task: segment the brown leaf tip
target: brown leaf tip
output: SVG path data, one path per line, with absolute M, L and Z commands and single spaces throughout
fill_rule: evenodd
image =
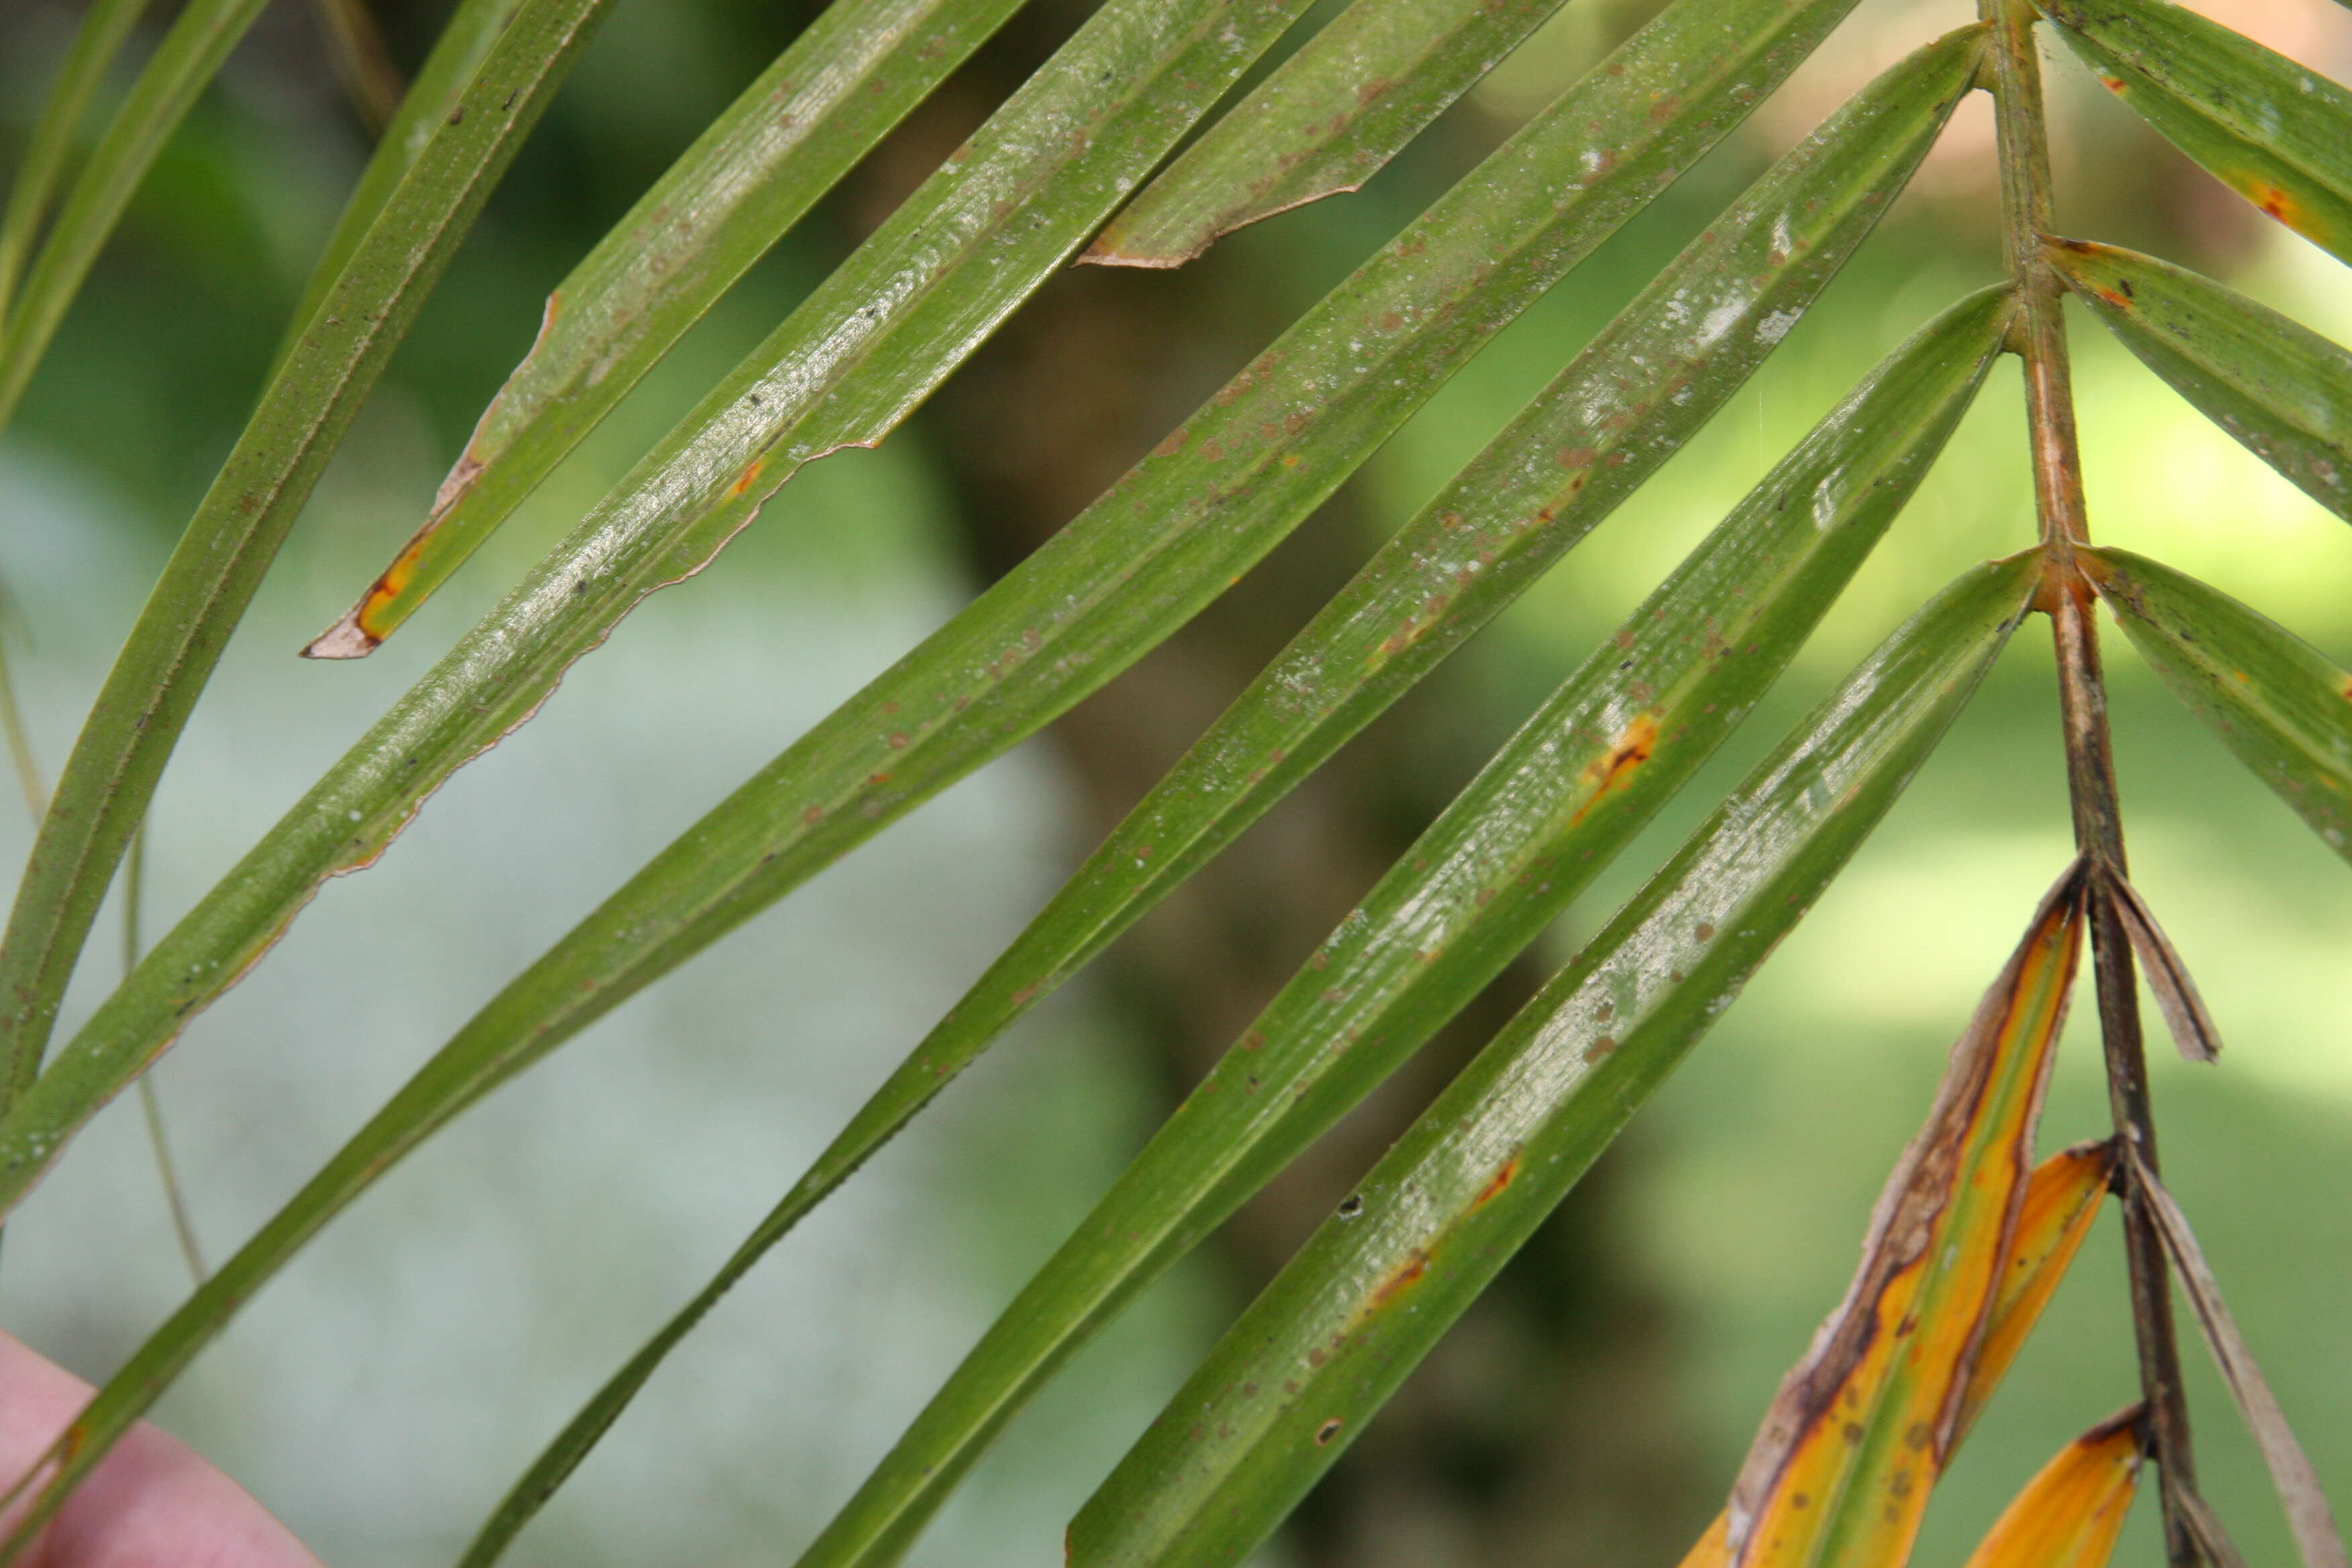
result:
M 1107 232 L 1098 237 L 1073 261 L 1072 266 L 1085 265 L 1156 269 L 1172 269 L 1181 268 L 1199 254 L 1198 250 L 1184 255 L 1171 255 L 1133 251 L 1123 248 L 1112 234 Z
M 299 651 L 304 658 L 341 660 L 365 658 L 381 646 L 381 639 L 362 628 L 356 612 L 345 616 Z

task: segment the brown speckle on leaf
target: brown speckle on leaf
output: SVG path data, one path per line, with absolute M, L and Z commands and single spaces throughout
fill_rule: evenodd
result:
M 1519 1167 L 1519 1158 L 1515 1154 L 1504 1162 L 1473 1202 L 1474 1208 L 1482 1206 L 1507 1190 L 1515 1178 Z

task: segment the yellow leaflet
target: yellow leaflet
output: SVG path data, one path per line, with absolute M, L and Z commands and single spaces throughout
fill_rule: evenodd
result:
M 1995 1303 L 1982 1341 L 1974 1358 L 1954 1428 L 1954 1447 L 1997 1386 L 2087 1236 L 2105 1193 L 2114 1166 L 2114 1145 L 2109 1140 L 2074 1145 L 2045 1161 L 2032 1173 L 2006 1255 Z
M 2137 1424 L 2140 1412 L 2136 1406 L 2077 1438 L 2034 1478 L 2007 1509 L 1969 1560 L 1967 1568 L 2105 1568 L 2133 1500 L 2141 1457 Z
M 1850 1292 L 1780 1388 L 1735 1488 L 1728 1513 L 1729 1562 L 1737 1568 L 1893 1568 L 1906 1559 L 1933 1484 L 1949 1454 L 1977 1363 L 2002 1290 L 2029 1181 L 2032 1137 L 2080 950 L 2087 875 L 2078 861 L 2045 899 L 2028 932 L 1956 1047 L 1927 1122 L 1888 1178 Z
M 2105 1195 L 2114 1164 L 2112 1142 L 2101 1141 L 2076 1145 L 2045 1160 L 2032 1173 L 2005 1258 L 1991 1314 L 1971 1367 L 1950 1445 L 1954 1451 L 2007 1370 L 2089 1232 Z M 1683 1561 L 1679 1568 L 1729 1568 L 1728 1512 L 1719 1512 L 1707 1531 Z

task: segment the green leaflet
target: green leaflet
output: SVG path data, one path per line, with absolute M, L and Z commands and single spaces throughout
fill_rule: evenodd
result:
M 26 146 L 0 218 L 0 322 L 5 322 L 18 278 L 48 211 L 89 102 L 143 8 L 145 0 L 94 0 L 77 29 Z M 0 352 L 5 352 L 8 335 L 0 330 Z
M 1073 1521 L 1067 1543 L 1071 1568 L 1147 1563 L 1163 1567 L 1237 1563 L 1274 1528 L 1638 1109 L 1824 888 L 1925 759 L 2022 615 L 2040 575 L 2032 553 L 1970 572 L 1911 618 L 1729 800 L 1444 1092 L 1226 1335 Z
M 2115 247 L 2072 239 L 2052 239 L 2044 250 L 2051 263 L 2135 354 L 2228 433 L 2338 516 L 2352 521 L 2352 353 L 2321 335 L 2208 279 L 2150 257 Z
M 2041 0 L 2040 7 L 2105 85 L 2176 146 L 2266 213 L 2345 260 L 2352 261 L 2352 91 L 2237 33 L 2165 0 Z
M 1582 830 L 1593 845 L 1619 843 L 1763 687 L 1792 647 L 1923 470 L 1981 374 L 2006 311 L 2001 295 L 1989 292 L 1964 303 L 1915 339 L 1779 469 L 1724 530 L 1706 566 L 1693 568 L 1727 637 L 1744 626 L 1772 650 L 1717 659 L 1704 629 L 1650 618 L 1630 678 L 1617 669 L 1627 658 L 1613 644 L 1591 674 L 1610 687 L 1596 696 L 1589 680 L 1552 720 L 1554 726 L 1598 723 L 1645 679 L 1654 689 L 1669 757 L 1631 791 L 1620 771 L 1604 767 L 1593 779 L 1610 796 Z M 133 1363 L 155 1391 L 308 1237 L 400 1155 L 491 1087 L 563 1038 L 576 1022 L 549 1019 L 543 997 L 569 998 L 576 984 L 539 977 L 539 988 L 497 1002 L 441 1051 L 223 1271 L 222 1281 L 190 1300 Z M 918 1096 L 876 1116 L 870 1111 L 737 1255 L 704 1296 L 629 1364 L 509 1498 L 478 1540 L 468 1562 L 487 1563 L 583 1454 L 677 1338 L 793 1220 L 937 1086 L 913 1066 L 893 1081 L 917 1088 Z M 639 942 L 639 912 L 617 900 L 547 961 L 612 963 L 613 937 Z M 1541 752 L 1494 788 L 1543 790 L 1516 775 L 1556 768 L 1560 742 L 1540 733 L 1528 743 Z M 1529 907 L 1505 897 L 1494 913 L 1540 925 L 1543 893 Z M 1552 829 L 1597 796 L 1590 786 L 1553 804 Z M 1470 956 L 1471 968 L 1505 962 L 1517 942 L 1505 939 Z M 1702 247 L 1700 277 L 1740 253 Z M 1765 586 L 1776 581 L 1808 589 L 1794 603 L 1779 603 Z M 1817 187 L 1801 185 L 1790 200 L 1833 205 Z M 1492 866 L 1501 848 L 1481 841 L 1465 851 Z M 1610 752 L 1618 729 L 1572 742 Z M 1728 611 L 1719 604 L 1735 583 L 1752 597 Z M 897 1510 L 909 1534 L 937 1500 L 919 1511 Z M 1447 969 L 1444 983 L 1475 988 L 1476 980 Z M 1890 90 L 1912 98 L 1910 76 L 1896 75 Z M 709 821 L 680 841 L 691 847 L 709 836 Z M 1964 81 L 1966 53 L 1946 60 Z M 1783 214 L 1770 205 L 1757 209 L 1768 225 Z M 1440 1000 L 1423 1029 L 1453 1009 Z M 1405 987 L 1418 1002 L 1426 981 Z
M 6 426 L 34 371 L 104 243 L 160 152 L 232 48 L 262 9 L 262 0 L 190 0 L 138 79 L 79 175 L 0 327 L 0 426 Z M 91 27 L 127 28 L 136 15 L 132 16 L 92 16 Z M 91 65 L 90 89 L 104 61 Z M 70 127 L 59 132 L 70 141 Z
M 305 651 L 311 657 L 356 658 L 371 651 L 417 608 L 740 277 L 848 170 L 1007 18 L 1023 0 L 842 0 L 824 10 L 698 140 L 549 297 L 540 338 L 488 405 L 419 530 L 351 611 Z
M 1029 1284 L 867 1486 L 892 1506 L 925 1517 L 1024 1399 L 1083 1340 L 1405 1058 L 1494 976 L 1582 888 L 1744 715 L 1816 623 L 1933 461 L 2000 346 L 2009 310 L 2003 289 L 1957 305 L 1904 345 L 1792 452 L 1528 724 L 1349 919 L 1098 1205 L 1072 1242 Z M 581 1459 L 668 1353 L 763 1253 L 930 1098 L 979 1047 L 944 1053 L 937 1033 L 891 1079 L 695 1299 L 605 1384 L 511 1492 L 465 1566 L 481 1568 Z M 1341 1039 L 1360 1042 L 1343 1056 L 1321 1048 Z M 1268 701 L 1264 679 L 1241 702 Z M 1188 775 L 1181 763 L 1161 790 Z
M 2218 590 L 2151 560 L 2112 548 L 2081 550 L 2083 568 L 2127 635 L 2170 689 L 2339 855 L 2352 860 L 2352 676 L 2282 626 Z
M 1529 943 L 1680 786 L 1777 677 L 1929 468 L 1999 346 L 2008 300 L 1997 290 L 1968 300 L 1915 338 L 1791 453 L 1540 709 L 1323 944 L 1005 1311 L 804 1559 L 803 1567 L 886 1560 L 903 1548 L 1018 1407 L 1103 1323 L 1381 1081 Z M 919 1052 L 761 1228 L 768 1241 L 853 1165 L 858 1125 L 938 1086 Z
M 514 593 L 444 658 L 145 960 L 0 1125 L 0 1213 L 11 1207 L 81 1122 L 166 1046 L 188 1015 L 240 976 L 330 876 L 369 864 L 448 773 L 530 716 L 574 658 L 594 647 L 645 594 L 698 570 L 795 465 L 820 450 L 878 437 L 1066 256 L 1140 168 L 1148 167 L 1307 0 L 1113 0 L 997 113 L 971 148 L 927 184 Z M 330 300 L 314 324 L 354 318 Z M 510 26 L 492 63 L 519 47 Z
M 551 1469 L 575 1461 L 672 1345 L 741 1273 L 1010 1024 L 1234 837 L 1493 615 L 1699 426 L 1769 346 L 1753 328 L 1821 287 L 1909 167 L 1898 152 L 1874 153 L 1874 186 L 1823 153 L 1825 134 L 1766 179 L 1595 342 L 1514 426 L 1366 566 L 1154 790 L 865 1107 L 695 1301 L 605 1387 L 543 1462 Z M 1672 626 L 1662 597 L 1626 631 L 1634 651 L 1612 648 L 1521 739 L 1544 752 L 1537 781 L 1521 780 L 1508 752 L 1486 774 L 1494 803 L 1567 790 L 1553 805 L 1567 818 L 1595 804 L 1593 782 L 1641 783 L 1587 828 L 1591 855 L 1530 896 L 1513 892 L 1494 843 L 1461 849 L 1502 897 L 1474 947 L 1418 974 L 1404 954 L 1446 950 L 1440 872 L 1377 892 L 1322 962 L 1388 962 L 1387 978 L 1300 980 L 1255 1031 L 1265 1047 L 1304 1029 L 1321 1038 L 1392 1029 L 1382 1048 L 1406 1054 L 1526 942 L 1517 921 L 1542 922 L 1706 751 L 1769 676 L 1735 700 L 1719 692 L 1647 714 L 1617 711 L 1628 692 L 1673 693 L 1697 672 L 1679 664 L 1699 630 Z M 1998 290 L 1975 297 L 1918 336 L 1776 471 L 1723 529 L 1724 550 L 1754 532 L 1758 512 L 1803 503 L 1826 530 L 1846 483 L 1885 482 L 1890 513 L 1916 477 L 1883 465 L 1928 461 L 1988 360 L 2008 305 Z M 1013 1405 L 1129 1287 L 1165 1264 L 1148 1246 L 1080 1259 L 1093 1298 L 1064 1313 L 1045 1279 L 1006 1319 L 1005 1344 L 976 1352 L 968 1377 L 989 1393 L 948 1390 L 906 1441 L 896 1477 L 877 1476 L 873 1513 L 912 1505 L 911 1473 L 941 1489 L 1010 1414 Z M 1924 152 L 1942 102 L 1919 79 L 1940 68 L 1955 94 L 1969 74 L 1965 36 L 1891 71 L 1862 101 L 1920 117 L 1908 144 Z M 1738 644 L 1734 615 L 1719 608 L 1729 582 L 1772 580 L 1751 560 L 1723 579 L 1696 566 L 1721 637 Z M 1728 364 L 1687 352 L 1691 319 L 1714 321 Z M 1841 125 L 1857 146 L 1895 141 L 1866 110 Z M 1775 274 L 1768 252 L 1794 234 L 1804 271 Z M 1585 468 L 1562 472 L 1552 455 L 1588 437 L 1598 448 Z M 1437 622 L 1409 647 L 1392 647 L 1400 616 Z M 1893 446 L 1860 434 L 1865 405 L 1887 415 Z M 1280 1082 L 1273 1048 L 1233 1076 Z M 1790 572 L 1810 559 L 1783 542 L 1768 549 Z M 1386 923 L 1407 910 L 1424 923 L 1402 937 Z M 1664 726 L 1671 759 L 1644 769 Z M 1653 383 L 1619 378 L 1626 364 L 1653 366 Z M 1413 858 L 1448 866 L 1432 837 Z M 1116 1233 L 1140 1237 L 1142 1221 L 1123 1215 Z M 1145 1189 L 1169 1193 L 1163 1178 L 1138 1176 Z M 1696 381 L 1707 395 L 1674 401 Z M 1573 747 L 1551 731 L 1579 730 Z
M 1975 41 L 1966 28 L 1895 66 L 1767 174 L 1592 341 L 1539 397 L 1378 552 L 1128 816 L 921 1045 L 836 1145 L 835 1181 L 950 1076 L 1223 847 L 1510 602 L 1685 442 L 1741 384 L 1859 242 L 1927 146 L 1969 78 Z
M 519 15 L 524 0 L 463 0 L 442 28 L 433 48 L 379 139 L 377 148 L 353 186 L 290 317 L 273 374 L 298 344 L 318 308 L 404 177 L 451 111 L 505 29 Z
M 494 1081 L 779 897 L 903 812 L 1041 727 L 1167 635 L 1310 511 L 1475 349 L 1738 122 L 1842 16 L 1852 0 L 1678 0 L 1341 286 L 1134 471 L 1012 574 L 751 780 L 504 993 L 455 1041 Z M 975 334 L 1055 262 L 992 197 L 1024 180 L 1044 155 L 1077 159 L 1079 196 L 1101 211 L 1128 174 L 1073 146 L 1063 109 L 1087 96 L 1168 11 L 1124 0 L 1097 16 L 973 144 L 875 236 L 884 259 L 853 264 L 856 284 L 822 291 L 781 334 L 798 346 L 803 316 L 845 310 L 876 338 L 846 331 L 831 361 L 793 357 L 709 422 L 688 420 L 678 465 L 660 455 L 420 682 L 157 947 L 82 1030 L 28 1103 L 0 1122 L 0 1213 L 15 1204 L 73 1129 L 256 960 L 328 877 L 367 865 L 450 773 L 531 714 L 573 657 L 593 646 L 646 591 L 695 570 L 756 507 L 757 489 L 697 511 L 739 456 L 708 450 L 771 416 L 793 388 L 822 402 L 816 418 L 850 416 L 852 387 L 911 406 L 918 373 L 942 376 L 970 344 L 939 320 L 952 309 Z M 920 238 L 947 247 L 927 220 L 947 209 L 980 226 L 935 293 L 891 292 L 899 308 L 864 317 L 871 275 Z M 1217 93 L 1189 68 L 1190 35 L 1165 37 L 1171 79 L 1110 142 L 1144 163 Z M 881 391 L 825 370 L 856 368 L 862 344 L 893 349 Z
M 530 0 L 467 89 L 463 111 L 444 118 L 336 279 L 295 349 L 285 358 L 165 566 L 107 679 L 66 763 L 38 834 L 0 950 L 0 1105 L 15 1099 L 37 1071 L 60 996 L 104 893 L 189 714 L 226 642 L 348 426 L 478 209 L 612 0 Z M 171 37 L 205 12 L 192 6 Z M 127 1075 L 106 1084 L 100 1098 L 127 1082 Z
M 1356 0 L 1171 163 L 1108 226 L 1081 260 L 1097 264 L 1166 268 L 1182 265 L 1234 229 L 1326 196 L 1356 190 L 1559 7 L 1562 0 Z

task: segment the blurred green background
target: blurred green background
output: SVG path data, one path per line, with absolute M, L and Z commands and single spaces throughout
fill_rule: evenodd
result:
M 1356 563 L 1500 425 L 1736 191 L 1876 68 L 1969 15 L 1959 1 L 1871 0 L 1753 121 L 1470 364 L 1303 535 L 1184 638 L 1065 723 L 916 815 L 496 1098 L 393 1176 L 240 1319 L 160 1417 L 214 1456 L 339 1565 L 445 1561 L 553 1426 L 723 1256 L 864 1095 L 1041 902 L 1116 815 Z M 397 848 L 368 874 L 331 886 L 282 946 L 157 1069 L 206 1248 L 222 1257 L 497 985 L 790 738 L 904 650 L 1180 419 L 1283 324 L 1647 14 L 1640 0 L 1577 0 L 1365 192 L 1281 216 L 1172 276 L 1088 270 L 1057 282 L 922 416 L 881 449 L 832 458 L 794 480 L 711 571 L 648 602 L 532 723 L 437 796 Z M 1864 252 L 1714 426 L 1433 682 L 1177 903 L 1044 1010 L 734 1294 L 523 1542 L 514 1561 L 564 1564 L 788 1561 L 1254 1005 L 1501 737 L 1888 348 L 1949 299 L 1998 275 L 1989 111 L 1969 105 Z M 1923 1114 L 1948 1047 L 2069 852 L 2047 641 L 2030 625 L 1958 731 L 1809 921 L 1530 1251 L 1363 1438 L 1270 1561 L 1667 1565 L 1704 1526 L 1781 1374 L 1843 1288 L 1885 1172 Z M 427 611 L 375 658 L 297 661 L 413 526 L 484 401 L 529 344 L 541 299 L 701 127 L 791 37 L 807 8 L 756 0 L 623 0 L 434 299 L 312 504 L 207 693 L 155 806 L 151 930 L 180 911 L 743 351 L 1086 7 L 1042 0 L 761 265 Z M 54 772 L 140 596 L 235 435 L 286 310 L 367 146 L 310 0 L 279 0 L 142 189 L 0 452 L 5 632 L 38 756 Z M 2352 886 L 2343 867 L 2111 641 L 2112 707 L 2135 869 L 2194 970 L 2231 1049 L 2218 1068 L 2156 1067 L 2167 1173 L 2341 1511 L 2352 1511 Z M 917 1552 L 939 1566 L 1056 1562 L 1063 1521 L 1276 1262 L 1437 1080 L 1405 1084 L 1154 1293 L 1019 1425 Z M 2076 317 L 2077 377 L 2095 529 L 2247 600 L 2352 663 L 2352 536 Z M 2014 365 L 2001 368 L 1906 516 L 1772 699 L 1560 926 L 1545 967 L 1592 931 L 1702 815 L 1906 611 L 1968 563 L 2029 543 L 2033 531 Z M 103 1376 L 184 1291 L 135 1110 L 111 1110 L 11 1227 L 0 1321 L 89 1377 Z M 2063 224 L 2209 271 L 2342 341 L 2352 340 L 2352 277 L 2241 205 L 2052 58 Z M 1956 1568 L 2002 1502 L 2074 1433 L 2134 1397 L 2128 1317 L 2111 1219 L 1938 1493 L 1916 1561 Z M 2258 1460 L 2193 1346 L 2192 1394 L 2209 1490 L 2252 1563 L 2291 1553 Z M 31 0 L 0 8 L 0 136 L 18 146 L 77 8 Z M 2352 15 L 2322 0 L 2230 0 L 2199 8 L 2339 79 L 2352 73 Z M 2083 1007 L 2043 1132 L 2045 1149 L 2105 1131 L 2095 1043 Z M 383 0 L 390 58 L 407 68 L 446 7 Z M 94 942 L 67 1026 L 119 972 Z M 2147 1499 L 2122 1562 L 2158 1557 Z M 0 857 L 20 856 L 28 825 L 0 812 Z

